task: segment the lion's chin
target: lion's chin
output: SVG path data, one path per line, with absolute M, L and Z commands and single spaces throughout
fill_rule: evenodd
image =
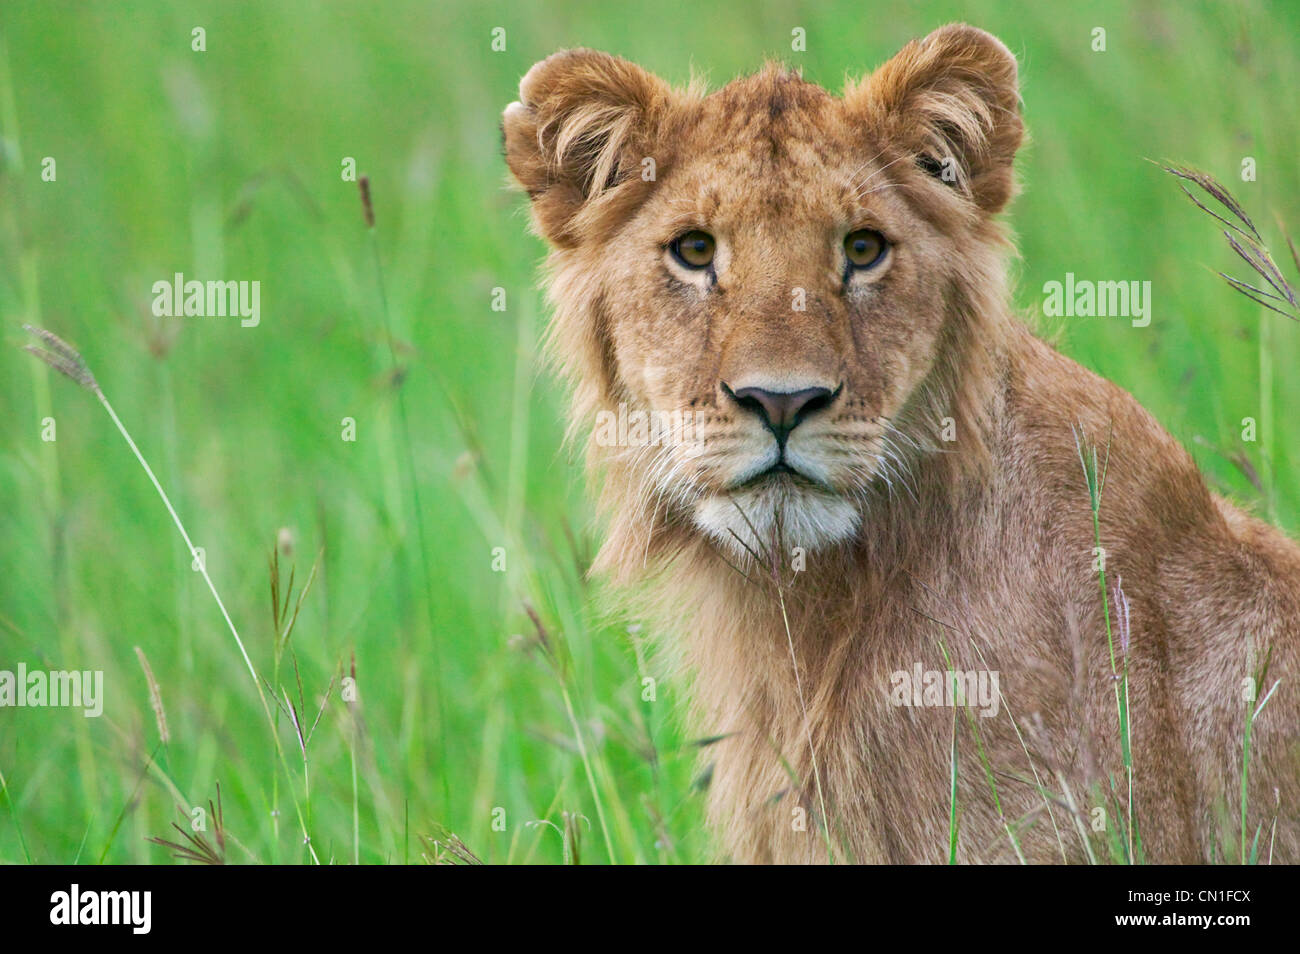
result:
M 756 554 L 768 554 L 775 540 L 788 560 L 792 547 L 811 552 L 848 539 L 858 531 L 862 517 L 858 507 L 848 499 L 799 479 L 786 476 L 776 476 L 720 494 L 707 495 L 697 502 L 693 520 L 701 530 L 742 562 Z

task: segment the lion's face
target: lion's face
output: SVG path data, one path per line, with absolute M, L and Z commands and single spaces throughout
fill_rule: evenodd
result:
M 679 516 L 722 543 L 758 551 L 775 542 L 813 549 L 854 535 L 875 493 L 909 493 L 908 459 L 938 435 L 920 432 L 915 406 L 939 399 L 927 389 L 972 271 L 971 243 L 989 244 L 987 217 L 1008 199 L 1010 151 L 1001 164 L 991 158 L 1000 109 L 1015 105 L 1014 62 L 998 42 L 967 28 L 946 44 L 931 37 L 840 98 L 773 67 L 706 97 L 673 91 L 630 64 L 591 52 L 562 53 L 536 66 L 521 86 L 522 101 L 506 111 L 507 158 L 529 192 L 542 230 L 555 245 L 553 295 L 559 308 L 557 344 L 578 381 L 578 404 L 608 465 L 621 470 L 634 499 Z M 952 58 L 991 55 L 1011 79 L 955 69 Z M 615 425 L 620 408 L 632 426 Z
M 675 154 L 679 157 L 635 216 L 595 252 L 612 290 L 610 337 L 616 363 L 636 406 L 689 411 L 689 428 L 666 448 L 652 476 L 662 494 L 689 490 L 695 523 L 716 538 L 766 536 L 778 523 L 791 543 L 811 547 L 855 532 L 867 489 L 902 480 L 898 444 L 907 439 L 891 423 L 931 366 L 944 313 L 943 295 L 954 243 L 912 210 L 887 172 L 879 144 L 864 139 L 843 102 L 792 78 L 768 74 L 700 105 L 694 126 Z M 753 103 L 784 99 L 786 112 L 777 120 Z

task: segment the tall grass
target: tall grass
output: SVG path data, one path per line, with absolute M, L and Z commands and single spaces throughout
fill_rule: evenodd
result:
M 884 28 L 860 4 L 724 3 L 692 10 L 690 36 L 658 6 L 385 3 L 212 5 L 202 10 L 211 49 L 196 55 L 173 5 L 151 1 L 58 14 L 46 4 L 0 3 L 0 320 L 11 344 L 25 322 L 78 341 L 207 562 L 267 696 L 248 693 L 249 668 L 201 577 L 161 547 L 175 540 L 172 518 L 98 409 L 10 346 L 0 350 L 0 663 L 103 669 L 110 691 L 102 720 L 51 711 L 6 712 L 0 726 L 0 861 L 167 861 L 170 822 L 221 792 L 227 855 L 239 860 L 309 860 L 294 797 L 322 860 L 691 861 L 712 858 L 696 764 L 709 745 L 686 734 L 676 716 L 687 688 L 640 645 L 662 636 L 602 615 L 585 574 L 597 535 L 577 464 L 559 453 L 563 396 L 536 371 L 538 241 L 527 237 L 522 201 L 502 188 L 498 119 L 530 64 L 564 45 L 585 44 L 628 55 L 678 82 L 702 66 L 716 83 L 778 55 L 832 88 L 943 21 L 966 18 L 996 32 L 1024 57 L 1025 109 L 1034 142 L 1017 160 L 1026 189 L 1009 215 L 1023 249 L 1016 303 L 1034 312 L 1043 282 L 1066 273 L 1154 279 L 1159 309 L 1146 337 L 1101 321 L 1061 328 L 1061 348 L 1128 389 L 1183 441 L 1225 444 L 1243 415 L 1258 414 L 1274 450 L 1272 468 L 1241 447 L 1267 473 L 1279 523 L 1300 528 L 1300 473 L 1282 450 L 1300 437 L 1300 423 L 1279 410 L 1300 403 L 1300 378 L 1275 372 L 1300 360 L 1295 335 L 1260 336 L 1259 311 L 1196 267 L 1214 254 L 1142 155 L 1176 155 L 1228 176 L 1249 147 L 1285 220 L 1297 220 L 1296 117 L 1275 109 L 1257 123 L 1241 111 L 1260 91 L 1224 37 L 1249 37 L 1257 69 L 1281 90 L 1300 82 L 1300 11 L 1281 5 L 1098 4 L 1080 11 L 954 0 L 895 10 Z M 262 279 L 265 317 L 259 329 L 149 315 L 149 283 L 182 270 L 198 278 Z M 282 527 L 293 528 L 301 553 L 323 555 L 291 641 L 304 690 L 268 628 L 264 545 Z M 550 666 L 510 637 L 535 633 L 525 602 L 570 656 L 562 691 Z M 332 694 L 310 746 L 307 779 L 292 709 L 305 735 L 340 660 L 361 691 L 354 703 Z M 365 229 L 354 184 L 338 176 L 342 156 L 353 156 L 373 180 L 378 226 Z M 1225 457 L 1200 462 L 1216 489 L 1259 500 L 1250 480 Z M 166 706 L 171 739 L 159 751 L 149 682 L 132 650 L 145 650 Z M 1031 773 L 1051 812 L 1075 795 Z M 1112 49 L 1092 54 L 1088 34 L 1103 22 Z M 658 700 L 644 702 L 637 691 L 644 675 L 658 678 Z M 807 53 L 789 51 L 789 28 L 808 29 Z M 338 440 L 341 417 L 358 419 L 358 442 Z M 495 25 L 507 28 L 507 51 L 493 52 L 487 38 Z M 1272 367 L 1273 425 L 1259 397 Z M 57 418 L 58 441 L 41 442 L 39 422 Z M 489 309 L 493 287 L 508 291 L 507 312 Z M 58 159 L 58 181 L 40 179 L 45 157 Z M 492 571 L 491 549 L 507 551 L 507 572 Z M 207 116 L 206 135 L 188 132 L 194 115 Z
M 1093 532 L 1094 555 L 1117 715 L 1117 728 L 1127 791 L 1122 817 L 1125 823 L 1124 859 L 1130 864 L 1138 863 L 1141 853 L 1141 843 L 1134 792 L 1134 769 L 1131 739 L 1131 720 L 1129 706 L 1127 600 L 1123 602 L 1121 642 L 1118 659 L 1109 595 L 1106 583 L 1106 558 L 1101 535 L 1100 514 L 1110 450 L 1109 436 L 1106 444 L 1105 455 L 1099 464 L 1097 445 L 1087 445 L 1086 437 L 1075 431 L 1076 445 L 1088 492 Z
M 208 571 L 206 554 L 197 548 L 151 467 L 127 429 L 120 419 L 79 352 L 53 333 L 27 325 L 26 329 L 38 338 L 44 346 L 28 345 L 26 350 L 54 369 L 92 393 L 97 399 L 126 443 L 158 495 L 181 536 L 192 559 L 192 568 L 202 576 L 227 626 L 251 678 L 268 725 L 278 759 L 287 778 L 291 776 L 278 728 L 278 722 L 269 705 L 263 683 L 250 657 L 243 641 Z M 321 862 L 311 841 L 310 828 L 302 805 L 295 795 L 292 800 L 304 841 L 313 862 Z M 310 803 L 305 741 L 303 747 L 303 784 L 307 792 L 308 811 Z M 287 624 L 284 636 L 286 642 L 292 630 L 292 621 Z M 295 727 L 302 742 L 302 733 L 295 719 Z
M 1300 293 L 1282 271 L 1256 225 L 1239 200 L 1215 176 L 1183 166 L 1167 166 L 1164 170 L 1179 179 L 1184 194 L 1201 210 L 1218 223 L 1231 250 L 1257 275 L 1256 284 L 1219 272 L 1228 285 L 1261 308 L 1259 328 L 1260 418 L 1263 458 L 1268 479 L 1265 501 L 1270 518 L 1276 518 L 1274 439 L 1275 435 L 1273 360 L 1275 341 L 1272 327 L 1276 314 L 1300 323 Z M 1242 864 L 1257 864 L 1262 821 L 1257 827 L 1248 849 L 1249 770 L 1253 727 L 1281 681 L 1276 681 L 1256 706 L 1254 692 L 1246 693 L 1245 703 L 1240 786 L 1239 859 Z M 1300 279 L 1300 252 L 1281 221 L 1277 222 L 1290 255 L 1291 263 Z M 1271 646 L 1258 670 L 1250 674 L 1251 686 L 1257 689 L 1267 683 Z M 1184 184 L 1190 182 L 1222 211 L 1216 211 Z

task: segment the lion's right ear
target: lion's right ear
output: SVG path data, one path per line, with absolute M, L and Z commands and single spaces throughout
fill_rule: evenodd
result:
M 934 174 L 950 161 L 955 164 L 955 183 L 984 211 L 995 214 L 1005 206 L 1015 190 L 1011 164 L 1025 132 L 1019 110 L 1018 73 L 1016 58 L 1001 41 L 984 31 L 959 23 L 939 28 L 924 38 L 910 43 L 856 88 L 845 94 L 851 106 L 868 114 L 887 137 L 915 150 L 919 166 Z
M 505 158 L 514 177 L 529 194 L 538 226 L 545 238 L 559 246 L 576 245 L 580 230 L 579 214 L 590 210 L 625 184 L 641 181 L 642 159 L 652 157 L 659 127 L 670 108 L 673 92 L 663 81 L 625 60 L 593 50 L 578 49 L 559 52 L 533 66 L 520 82 L 520 101 L 509 104 L 503 115 Z

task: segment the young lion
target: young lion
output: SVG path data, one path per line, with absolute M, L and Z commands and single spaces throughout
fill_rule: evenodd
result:
M 1015 58 L 995 37 L 957 24 L 915 42 L 839 98 L 773 65 L 711 94 L 673 88 L 629 62 L 589 50 L 562 51 L 531 68 L 503 117 L 507 165 L 530 196 L 536 227 L 551 245 L 552 350 L 573 388 L 572 432 L 585 435 L 610 527 L 596 566 L 625 587 L 635 611 L 668 633 L 694 683 L 696 727 L 713 737 L 710 812 L 733 861 L 931 862 L 947 859 L 955 747 L 957 860 L 1050 862 L 1124 858 L 1176 864 L 1238 859 L 1242 842 L 1241 776 L 1246 718 L 1278 682 L 1252 729 L 1244 842 L 1281 861 L 1300 862 L 1300 696 L 1300 548 L 1208 490 L 1188 454 L 1123 390 L 1081 368 L 1032 335 L 1010 311 L 1004 277 L 1009 244 L 994 218 L 1013 196 L 1012 159 L 1022 138 Z

